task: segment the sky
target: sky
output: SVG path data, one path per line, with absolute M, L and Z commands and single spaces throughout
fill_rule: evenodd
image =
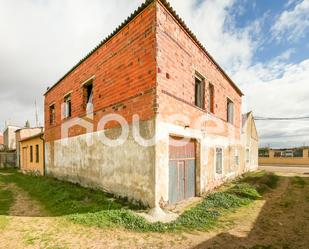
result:
M 169 0 L 173 7 L 210 53 L 244 92 L 243 103 L 243 112 L 252 111 L 256 117 L 296 117 L 309 116 L 309 0 L 183 0 Z M 0 130 L 4 129 L 6 121 L 15 125 L 24 125 L 27 119 L 35 126 L 35 101 L 37 104 L 40 125 L 43 125 L 43 93 L 109 34 L 144 1 L 139 0 L 0 0 L 0 107 Z M 285 147 L 309 145 L 309 120 L 305 121 L 256 121 L 260 140 L 260 146 Z

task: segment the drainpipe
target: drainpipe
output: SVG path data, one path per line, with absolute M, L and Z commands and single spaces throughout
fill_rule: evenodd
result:
M 45 169 L 46 171 L 45 166 L 45 145 L 44 134 L 41 134 L 40 138 L 43 142 L 43 176 L 45 176 Z

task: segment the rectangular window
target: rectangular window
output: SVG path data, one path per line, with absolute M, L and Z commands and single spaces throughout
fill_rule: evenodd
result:
M 247 147 L 246 152 L 246 162 L 249 163 L 250 163 L 250 151 Z
M 30 162 L 33 162 L 33 146 L 30 146 Z
M 55 106 L 54 104 L 49 107 L 49 111 L 50 125 L 54 125 L 55 123 Z
M 65 96 L 64 103 L 65 103 L 64 112 L 64 117 L 67 118 L 71 117 L 71 94 L 67 94 L 69 95 Z
M 223 162 L 223 153 L 222 148 L 216 148 L 216 173 L 218 174 L 222 174 Z
M 238 166 L 239 164 L 239 153 L 238 149 L 235 149 L 235 165 Z
M 88 83 L 84 85 L 84 89 L 85 103 L 86 113 L 92 113 L 93 111 L 93 86 L 92 82 L 90 83 Z
M 210 113 L 214 113 L 214 87 L 213 85 L 209 83 L 209 88 L 208 86 L 209 90 L 208 88 L 209 92 L 209 111 Z
M 232 123 L 230 124 L 234 124 L 234 103 L 229 99 L 227 99 L 227 122 Z
M 204 109 L 204 81 L 198 77 L 195 77 L 195 105 L 200 108 Z
M 36 163 L 39 163 L 39 145 L 36 145 Z

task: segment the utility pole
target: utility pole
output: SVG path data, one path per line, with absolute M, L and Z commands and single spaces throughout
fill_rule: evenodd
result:
M 38 113 L 36 99 L 35 102 L 35 117 L 36 123 L 36 127 L 38 127 Z

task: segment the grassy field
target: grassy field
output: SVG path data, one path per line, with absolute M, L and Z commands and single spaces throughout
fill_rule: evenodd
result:
M 26 176 L 14 171 L 4 171 L 11 174 L 0 174 L 0 183 L 5 184 L 13 183 L 14 184 L 28 193 L 30 197 L 39 202 L 50 216 L 63 216 L 67 219 L 75 223 L 90 226 L 94 226 L 102 228 L 120 227 L 130 230 L 142 232 L 166 232 L 196 230 L 204 231 L 217 226 L 219 218 L 225 213 L 247 205 L 253 201 L 260 198 L 268 190 L 276 187 L 278 179 L 276 175 L 264 172 L 250 173 L 238 180 L 228 184 L 223 191 L 218 191 L 211 194 L 206 197 L 198 204 L 194 207 L 184 212 L 177 220 L 167 224 L 159 222 L 154 223 L 150 223 L 133 212 L 143 207 L 130 204 L 124 200 L 118 199 L 109 194 L 100 191 L 84 188 L 74 184 L 59 181 L 51 178 L 34 176 Z M 0 192 L 0 214 L 7 214 L 8 210 L 13 200 L 12 192 L 2 189 Z

